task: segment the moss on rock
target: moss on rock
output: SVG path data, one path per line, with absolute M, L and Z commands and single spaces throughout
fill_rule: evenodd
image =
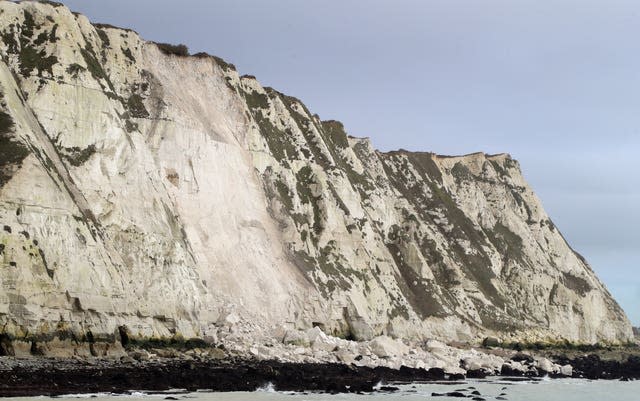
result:
M 134 93 L 128 98 L 127 103 L 127 107 L 129 111 L 131 116 L 137 118 L 145 118 L 149 117 L 149 113 L 146 108 L 144 104 L 143 99 L 140 95 Z
M 15 172 L 20 166 L 22 162 L 30 153 L 28 147 L 26 146 L 13 135 L 14 122 L 10 115 L 0 110 L 0 187 L 4 186 L 11 178 Z
M 92 155 L 96 153 L 96 148 L 94 144 L 92 144 L 83 149 L 76 147 L 64 148 L 64 147 L 60 149 L 61 156 L 66 160 L 73 166 L 78 167 L 84 164 Z
M 44 50 L 37 51 L 34 47 L 28 46 L 23 46 L 19 54 L 20 68 L 21 74 L 26 77 L 30 75 L 36 69 L 40 77 L 44 71 L 48 72 L 50 76 L 53 76 L 52 66 L 58 63 L 57 57 L 53 56 L 47 56 Z
M 332 120 L 322 121 L 322 126 L 326 133 L 326 137 L 330 142 L 332 146 L 342 149 L 345 149 L 349 147 L 348 139 L 342 123 L 338 121 Z

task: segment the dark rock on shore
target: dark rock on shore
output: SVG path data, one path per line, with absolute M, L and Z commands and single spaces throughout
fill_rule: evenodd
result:
M 598 354 L 591 354 L 589 355 L 572 358 L 563 355 L 554 357 L 560 364 L 569 364 L 573 366 L 573 377 L 578 378 L 582 377 L 590 379 L 620 379 L 624 378 L 631 379 L 640 379 L 640 356 L 636 355 L 629 355 L 626 359 L 618 360 L 612 360 L 602 359 Z
M 439 393 L 434 392 L 430 395 L 433 397 L 439 397 L 437 396 L 448 397 L 465 398 L 468 396 L 463 393 L 458 391 L 453 391 L 455 392 Z
M 183 388 L 189 391 L 204 389 L 215 391 L 253 391 L 270 383 L 279 391 L 314 391 L 330 393 L 346 393 L 373 392 L 375 384 L 399 381 L 431 381 L 444 379 L 444 372 L 440 369 L 423 370 L 404 367 L 398 370 L 381 367 L 371 368 L 340 364 L 318 364 L 284 363 L 273 361 L 232 360 L 209 362 L 174 360 L 139 362 L 126 364 L 104 360 L 88 362 L 71 360 L 59 361 L 53 360 L 39 361 L 34 359 L 27 362 L 17 360 L 8 371 L 0 372 L 0 396 L 26 396 L 105 392 L 122 393 L 132 389 L 151 391 L 162 391 L 174 388 Z M 392 387 L 387 387 L 385 391 L 391 391 Z
M 443 369 L 433 368 L 428 370 L 403 367 L 397 370 L 383 367 L 372 368 L 341 364 L 314 364 L 261 361 L 231 357 L 223 359 L 196 359 L 184 356 L 173 358 L 132 358 L 110 359 L 92 358 L 84 359 L 28 358 L 0 357 L 0 396 L 25 396 L 104 392 L 122 393 L 132 389 L 151 391 L 165 391 L 172 388 L 181 388 L 191 391 L 202 389 L 217 391 L 252 391 L 271 383 L 277 391 L 310 391 L 332 393 L 372 393 L 379 382 L 384 384 L 377 389 L 384 392 L 396 391 L 394 385 L 421 382 L 435 382 L 460 386 L 466 378 L 484 378 L 488 373 L 481 369 L 467 371 L 467 376 L 460 374 L 446 375 Z M 573 377 L 595 379 L 640 379 L 640 356 L 631 352 L 622 358 L 608 359 L 595 354 L 589 355 L 562 354 L 548 357 L 563 365 L 569 364 L 573 366 Z M 501 373 L 506 381 L 535 381 L 543 372 L 535 369 L 525 372 L 514 369 L 508 362 L 502 366 Z M 523 356 L 522 360 L 526 365 L 528 358 Z M 468 397 L 480 395 L 475 392 Z
M 500 374 L 503 376 L 524 376 L 524 372 L 521 370 L 516 369 L 511 366 L 511 365 L 507 364 L 503 364 L 501 368 L 501 370 Z
M 465 380 L 465 375 L 460 373 L 455 373 L 457 374 L 450 374 L 449 376 L 449 380 L 456 381 Z
M 468 370 L 466 376 L 468 378 L 480 378 L 480 379 L 484 378 L 488 376 L 488 374 L 485 370 L 481 369 L 476 369 L 474 370 Z
M 531 364 L 535 361 L 534 360 L 533 356 L 520 352 L 519 352 L 512 357 L 511 356 L 511 360 L 518 362 L 523 362 L 527 364 Z

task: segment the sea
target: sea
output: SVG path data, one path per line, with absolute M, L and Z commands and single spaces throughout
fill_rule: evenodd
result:
M 161 393 L 150 393 L 133 390 L 127 394 L 80 394 L 55 397 L 56 401 L 68 400 L 73 401 L 89 398 L 96 401 L 140 401 L 144 400 L 153 401 L 175 400 L 194 401 L 339 401 L 389 401 L 398 400 L 407 401 L 431 399 L 438 400 L 482 399 L 488 400 L 539 401 L 640 401 L 640 381 L 610 381 L 600 380 L 594 381 L 578 379 L 546 379 L 531 381 L 514 382 L 505 379 L 495 378 L 490 380 L 467 380 L 453 384 L 435 383 L 423 383 L 395 385 L 399 390 L 392 392 L 377 392 L 370 394 L 330 394 L 295 392 L 279 392 L 270 384 L 251 392 L 209 392 L 205 390 L 196 392 L 186 392 L 179 389 Z M 45 399 L 50 397 L 27 397 L 23 398 L 7 398 L 6 400 L 32 401 Z M 452 392 L 464 394 L 467 398 L 445 396 Z

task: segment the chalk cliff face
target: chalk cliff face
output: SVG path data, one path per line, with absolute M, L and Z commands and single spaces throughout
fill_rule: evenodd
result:
M 260 85 L 253 76 L 240 77 L 233 66 L 211 55 L 184 56 L 170 53 L 129 30 L 91 24 L 88 19 L 56 4 L 0 1 L 0 323 L 4 336 L 37 340 L 71 335 L 116 339 L 123 330 L 136 337 L 215 337 L 222 323 L 231 321 L 251 333 L 320 326 L 327 334 L 365 340 L 381 334 L 405 338 L 473 341 L 489 334 L 509 339 L 563 338 L 580 341 L 626 341 L 633 337 L 629 321 L 585 261 L 569 247 L 522 176 L 517 162 L 508 155 L 474 154 L 456 157 L 404 151 L 385 153 L 374 150 L 368 139 L 348 137 L 339 121 L 322 121 L 296 99 Z

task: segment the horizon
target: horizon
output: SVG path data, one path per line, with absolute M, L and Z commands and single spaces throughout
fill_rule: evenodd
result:
M 202 1 L 191 1 L 210 11 L 217 6 L 224 12 L 210 14 L 164 1 L 112 1 L 108 4 L 71 0 L 62 4 L 87 16 L 94 23 L 107 23 L 137 31 L 144 40 L 187 45 L 193 53 L 204 51 L 221 57 L 235 65 L 240 74 L 255 74 L 260 82 L 301 99 L 314 114 L 343 122 L 349 135 L 369 138 L 380 152 L 406 149 L 448 155 L 508 153 L 519 162 L 524 175 L 573 249 L 584 257 L 627 314 L 634 326 L 640 326 L 640 277 L 635 271 L 639 258 L 636 251 L 640 235 L 634 228 L 640 221 L 635 205 L 640 198 L 640 180 L 632 173 L 640 170 L 640 161 L 634 156 L 639 147 L 640 72 L 639 45 L 621 41 L 640 31 L 640 5 L 625 1 L 580 3 L 584 8 L 565 7 L 575 2 L 562 0 L 557 16 L 552 7 L 528 1 L 515 5 L 493 0 L 480 5 L 467 1 L 402 1 L 412 12 L 392 13 L 398 9 L 378 1 L 370 2 L 347 1 L 342 9 L 333 2 L 327 9 L 313 8 L 318 17 L 303 6 L 288 0 L 270 4 L 280 12 L 266 13 L 259 1 L 209 3 Z M 377 51 L 381 42 L 389 53 L 403 57 L 396 81 L 389 64 Z M 395 47 L 394 37 L 382 36 L 377 27 L 385 21 L 392 32 L 410 43 Z M 321 50 L 313 51 L 295 39 L 305 34 Z M 542 74 L 530 82 L 522 82 L 520 71 Z M 344 62 L 328 65 L 322 63 L 325 53 Z M 285 35 L 275 27 L 284 26 L 298 35 Z M 467 25 L 453 24 L 461 14 L 466 18 Z M 476 11 L 465 16 L 460 4 Z M 417 77 L 408 88 L 403 77 Z M 357 32 L 344 20 L 357 21 Z M 383 86 L 379 92 L 373 91 L 372 82 Z M 541 21 L 547 21 L 550 32 L 545 33 Z M 357 6 L 364 4 L 375 6 L 360 11 Z M 334 20 L 321 18 L 334 11 Z M 600 29 L 595 37 L 588 36 L 596 27 Z M 520 27 L 533 29 L 525 36 Z M 606 62 L 617 55 L 615 66 Z M 458 51 L 452 51 L 448 45 L 456 44 Z M 359 73 L 341 71 L 350 67 Z M 426 92 L 424 98 L 415 88 Z M 555 38 L 552 44 L 542 43 Z

